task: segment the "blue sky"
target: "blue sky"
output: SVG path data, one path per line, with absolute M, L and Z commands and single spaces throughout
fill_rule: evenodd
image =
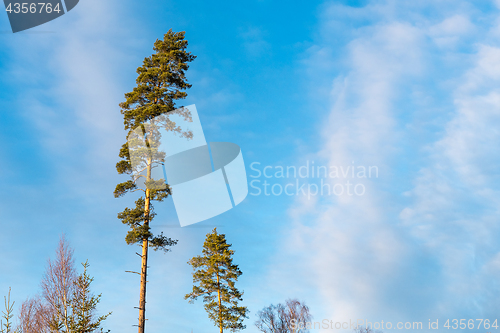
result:
M 201 300 L 192 305 L 182 299 L 191 289 L 191 268 L 185 263 L 200 252 L 204 237 L 216 225 L 235 249 L 235 260 L 243 272 L 238 285 L 251 312 L 246 331 L 258 332 L 253 324 L 258 309 L 295 297 L 308 303 L 315 320 L 347 321 L 359 318 L 375 321 L 418 321 L 481 318 L 493 320 L 498 313 L 500 285 L 499 205 L 500 81 L 500 1 L 342 1 L 274 2 L 267 0 L 245 2 L 159 1 L 140 2 L 85 0 L 66 15 L 28 31 L 11 34 L 6 13 L 0 20 L 0 139 L 5 143 L 0 146 L 1 289 L 5 295 L 10 285 L 17 304 L 37 291 L 48 256 L 52 256 L 62 232 L 74 247 L 78 263 L 89 259 L 95 290 L 102 293 L 101 311 L 114 311 L 105 324 L 114 332 L 135 332 L 139 279 L 125 270 L 138 270 L 137 248 L 125 244 L 126 229 L 115 216 L 135 198 L 113 198 L 114 185 L 125 180 L 115 172 L 118 150 L 126 138 L 118 105 L 135 84 L 136 69 L 152 51 L 153 42 L 170 29 L 186 32 L 190 52 L 198 56 L 187 73 L 193 86 L 184 105 L 196 104 L 207 141 L 226 141 L 240 144 L 250 180 L 282 185 L 298 182 L 311 188 L 323 181 L 330 185 L 361 184 L 364 195 L 251 195 L 231 211 L 188 228 L 180 228 L 171 199 L 157 209 L 156 229 L 180 241 L 170 254 L 151 254 L 146 327 L 151 332 L 207 332 L 215 329 L 205 314 Z M 303 166 L 313 162 L 318 166 L 345 168 L 377 166 L 378 177 L 316 178 L 258 178 L 250 166 Z

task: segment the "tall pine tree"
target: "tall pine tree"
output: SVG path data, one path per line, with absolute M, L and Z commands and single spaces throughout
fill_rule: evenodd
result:
M 215 227 L 212 232 L 207 235 L 202 252 L 203 255 L 194 257 L 188 262 L 193 268 L 193 283 L 194 281 L 193 291 L 189 294 L 185 295 L 185 299 L 189 299 L 190 303 L 194 302 L 199 296 L 203 296 L 205 307 L 209 317 L 214 323 L 214 325 L 219 327 L 220 333 L 225 329 L 230 329 L 233 331 L 244 329 L 243 321 L 247 316 L 248 311 L 246 307 L 237 305 L 242 299 L 243 292 L 240 292 L 235 286 L 235 282 L 242 273 L 237 265 L 233 264 L 232 259 L 234 251 L 229 249 L 231 245 L 226 243 L 225 234 L 218 234 Z
M 129 144 L 125 143 L 118 154 L 121 159 L 116 166 L 118 173 L 131 175 L 131 180 L 118 184 L 114 193 L 115 197 L 120 197 L 129 192 L 141 191 L 141 195 L 135 202 L 135 208 L 127 208 L 117 216 L 122 222 L 130 227 L 125 239 L 128 244 L 139 244 L 142 248 L 141 258 L 139 316 L 138 333 L 144 333 L 145 329 L 146 289 L 148 261 L 148 248 L 151 247 L 155 250 L 169 251 L 169 247 L 176 244 L 176 240 L 160 235 L 152 235 L 150 224 L 155 216 L 152 201 L 162 202 L 171 192 L 169 186 L 165 184 L 164 179 L 153 179 L 153 169 L 163 162 L 164 154 L 158 151 L 158 147 L 161 137 L 158 127 L 179 133 L 188 138 L 190 133 L 184 132 L 168 118 L 176 108 L 175 101 L 187 97 L 185 90 L 191 87 L 184 75 L 188 68 L 188 63 L 194 60 L 195 56 L 186 51 L 188 44 L 184 37 L 185 33 L 169 30 L 164 36 L 163 40 L 156 40 L 153 48 L 155 53 L 144 59 L 142 66 L 137 69 L 138 76 L 133 91 L 125 94 L 126 101 L 120 104 L 124 120 L 125 129 L 128 133 L 127 137 L 132 139 Z M 190 113 L 185 111 L 176 112 L 186 119 L 190 118 Z M 140 145 L 140 140 L 147 145 Z M 139 128 L 139 136 L 135 130 Z

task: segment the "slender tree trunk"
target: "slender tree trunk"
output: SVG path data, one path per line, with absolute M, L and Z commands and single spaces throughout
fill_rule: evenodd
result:
M 63 317 L 65 328 L 66 326 L 66 332 L 70 332 L 68 321 L 68 310 L 67 295 L 64 295 L 63 299 L 64 301 L 64 319 Z
M 139 315 L 138 333 L 145 333 L 145 326 L 146 294 L 147 272 L 148 246 L 148 238 L 143 238 L 142 252 L 141 279 L 140 292 Z M 146 188 L 145 197 L 145 216 L 144 225 L 149 225 L 150 201 L 150 190 Z M 147 176 L 147 180 L 151 180 L 151 159 L 148 159 Z
M 218 295 L 219 315 L 219 321 L 220 333 L 223 333 L 222 320 L 222 312 L 221 301 L 220 288 L 219 275 L 217 272 L 217 285 L 218 291 L 217 289 Z
M 148 244 L 148 240 L 144 238 L 142 249 L 142 259 L 141 280 L 140 293 L 139 316 L 139 322 L 138 333 L 145 333 L 145 317 L 146 295 L 146 290 L 147 268 Z

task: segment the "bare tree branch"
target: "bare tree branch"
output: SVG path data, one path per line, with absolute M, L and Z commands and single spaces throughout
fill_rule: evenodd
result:
M 301 327 L 305 327 L 306 323 L 311 321 L 312 317 L 307 306 L 296 299 L 287 299 L 285 304 L 271 305 L 258 312 L 257 315 L 259 319 L 255 323 L 256 327 L 262 332 L 267 333 L 304 333 L 308 331 Z
M 42 293 L 42 297 L 46 302 L 50 310 L 51 316 L 49 320 L 49 324 L 52 329 L 59 329 L 64 327 L 65 331 L 69 333 L 69 322 L 70 298 L 73 292 L 74 284 L 76 277 L 76 273 L 74 265 L 73 250 L 70 248 L 63 235 L 60 240 L 56 253 L 56 257 L 54 261 L 48 260 L 46 271 L 41 283 Z

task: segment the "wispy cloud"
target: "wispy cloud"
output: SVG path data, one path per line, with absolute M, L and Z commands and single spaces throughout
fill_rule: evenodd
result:
M 411 193 L 414 203 L 402 211 L 401 220 L 409 226 L 412 233 L 436 254 L 442 266 L 442 273 L 447 283 L 446 291 L 441 301 L 445 305 L 442 311 L 446 313 L 458 313 L 482 315 L 494 315 L 491 309 L 499 306 L 494 296 L 498 291 L 491 269 L 495 267 L 500 249 L 496 241 L 499 235 L 498 211 L 500 183 L 497 166 L 500 161 L 495 148 L 500 142 L 500 133 L 496 129 L 500 124 L 500 95 L 496 92 L 499 78 L 497 63 L 492 59 L 498 59 L 499 48 L 480 44 L 474 58 L 474 65 L 459 78 L 462 83 L 454 92 L 455 102 L 455 113 L 452 119 L 446 124 L 443 137 L 431 148 L 432 162 L 421 170 L 415 186 Z
M 265 40 L 265 35 L 262 29 L 257 27 L 250 27 L 240 33 L 240 37 L 242 38 L 243 42 L 242 44 L 247 54 L 251 58 L 258 58 L 267 53 L 271 51 L 271 44 Z
M 286 288 L 316 301 L 317 319 L 327 318 L 342 320 L 361 318 L 376 320 L 413 321 L 437 317 L 465 315 L 494 315 L 490 310 L 498 307 L 493 297 L 497 291 L 493 273 L 497 270 L 499 248 L 492 239 L 497 239 L 498 199 L 498 155 L 495 151 L 500 139 L 498 130 L 500 99 L 495 89 L 498 83 L 498 49 L 486 44 L 477 44 L 473 58 L 455 49 L 462 37 L 478 36 L 478 30 L 495 30 L 486 24 L 478 29 L 463 11 L 436 4 L 440 18 L 429 19 L 419 7 L 410 15 L 403 13 L 404 3 L 389 2 L 372 2 L 365 7 L 356 9 L 334 5 L 327 9 L 336 15 L 333 21 L 326 20 L 319 29 L 321 38 L 313 48 L 324 55 L 312 53 L 310 59 L 323 59 L 327 65 L 337 61 L 347 64 L 348 70 L 333 78 L 331 111 L 323 125 L 323 145 L 315 157 L 330 165 L 377 165 L 380 170 L 380 178 L 359 180 L 367 187 L 365 196 L 323 197 L 313 203 L 303 198 L 294 203 L 291 214 L 295 224 L 283 240 L 283 253 L 277 256 L 277 268 L 270 274 L 285 281 Z M 437 140 L 429 144 L 428 138 L 404 131 L 417 125 L 417 114 L 426 112 L 419 103 L 411 104 L 424 76 L 442 81 L 436 85 L 453 87 L 454 91 L 441 96 L 454 100 L 452 118 L 438 131 Z M 345 45 L 345 55 L 336 58 L 328 43 L 340 32 L 329 29 L 343 27 L 339 12 L 343 12 L 356 22 L 364 22 Z M 433 73 L 434 63 L 451 58 L 465 60 L 458 71 Z M 397 180 L 414 176 L 414 188 L 403 192 Z M 413 155 L 406 151 L 409 141 L 422 141 Z M 317 286 L 314 294 L 300 288 L 303 282 Z M 414 173 L 404 169 L 404 165 L 420 165 L 420 172 Z M 432 95 L 431 88 L 426 87 L 423 94 Z M 469 3 L 459 3 L 458 8 L 467 8 Z M 290 275 L 295 270 L 303 270 L 300 274 Z M 454 79 L 460 84 L 449 85 Z M 315 70 L 322 65 L 314 63 Z M 477 10 L 470 13 L 481 15 Z

